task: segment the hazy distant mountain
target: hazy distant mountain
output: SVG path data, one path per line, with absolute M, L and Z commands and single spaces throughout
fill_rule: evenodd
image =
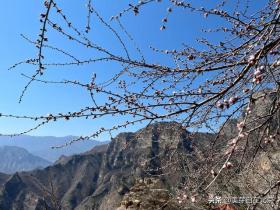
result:
M 21 147 L 27 150 L 34 155 L 36 155 L 49 161 L 54 162 L 59 159 L 59 157 L 63 155 L 68 156 L 70 155 L 82 153 L 91 149 L 95 146 L 101 144 L 108 143 L 106 142 L 101 142 L 93 140 L 89 140 L 85 141 L 77 142 L 69 146 L 59 149 L 51 149 L 52 146 L 62 145 L 71 140 L 75 138 L 74 136 L 59 137 L 47 136 L 33 136 L 24 135 L 18 136 L 12 138 L 4 136 L 0 136 L 0 146 L 16 146 Z
M 39 168 L 43 168 L 51 164 L 53 164 L 52 163 L 40 157 L 36 156 L 33 155 L 26 150 L 26 149 L 14 146 L 3 146 L 1 147 L 0 148 L 0 155 L 1 159 L 0 166 L 0 172 L 9 174 L 14 173 L 20 171 L 28 171 Z

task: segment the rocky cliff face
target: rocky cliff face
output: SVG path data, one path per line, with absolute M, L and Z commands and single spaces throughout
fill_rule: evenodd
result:
M 170 174 L 170 170 L 173 169 L 179 168 L 179 164 L 175 166 L 169 165 L 166 169 L 166 163 L 170 162 L 170 159 L 174 151 L 180 151 L 186 153 L 191 152 L 190 141 L 188 138 L 188 134 L 178 123 L 159 123 L 147 127 L 135 133 L 123 133 L 117 136 L 109 145 L 104 155 L 99 174 L 99 178 L 97 182 L 98 188 L 80 204 L 76 209 L 109 209 L 115 209 L 119 206 L 124 195 L 129 192 L 130 188 L 133 187 L 137 179 L 152 176 L 156 177 L 161 174 L 167 174 L 161 178 L 161 179 L 167 189 L 174 184 L 177 180 L 182 178 L 180 173 L 175 174 L 175 173 Z
M 134 185 L 134 186 L 130 188 L 129 192 L 124 196 L 120 207 L 116 210 L 137 210 L 135 209 L 142 210 L 152 210 L 156 209 L 175 210 L 180 209 L 180 205 L 174 200 L 170 194 L 169 190 L 167 190 L 165 185 L 160 179 L 150 178 L 146 178 L 142 179 L 138 179 Z
M 109 145 L 99 146 L 86 153 L 62 158 L 53 165 L 41 170 L 37 170 L 30 172 L 17 173 L 2 181 L 3 185 L 1 190 L 0 205 L 0 209 L 27 209 L 66 209 L 73 209 L 82 210 L 86 209 L 107 210 L 117 209 L 121 205 L 123 198 L 135 184 L 137 180 L 147 177 L 154 177 L 160 182 L 166 192 L 172 190 L 172 186 L 185 175 L 180 170 L 181 165 L 188 164 L 179 161 L 174 165 L 174 160 L 183 154 L 187 154 L 192 152 L 191 141 L 188 137 L 188 132 L 176 123 L 158 123 L 149 126 L 135 133 L 120 133 Z

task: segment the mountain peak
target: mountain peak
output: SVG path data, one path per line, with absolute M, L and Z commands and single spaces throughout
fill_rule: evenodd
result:
M 27 171 L 32 170 L 38 168 L 42 168 L 47 166 L 51 164 L 52 163 L 44 159 L 31 154 L 25 149 L 20 147 L 14 146 L 3 146 L 1 147 L 0 148 L 0 153 L 2 162 L 0 165 L 0 171 L 7 174 L 14 173 L 18 171 Z

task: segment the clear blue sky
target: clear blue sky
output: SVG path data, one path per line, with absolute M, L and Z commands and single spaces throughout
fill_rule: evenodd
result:
M 39 16 L 43 9 L 43 1 L 33 0 L 24 1 L 20 0 L 10 0 L 1 2 L 0 13 L 0 25 L 1 29 L 0 50 L 0 112 L 13 114 L 42 115 L 53 112 L 75 111 L 82 107 L 90 104 L 89 98 L 85 91 L 80 89 L 55 85 L 46 85 L 34 82 L 29 89 L 21 104 L 18 103 L 19 96 L 25 85 L 28 80 L 20 75 L 22 72 L 31 76 L 35 69 L 34 67 L 24 65 L 11 71 L 7 71 L 8 67 L 17 62 L 27 58 L 34 57 L 37 53 L 35 48 L 20 37 L 21 33 L 35 40 L 39 32 Z M 123 22 L 138 44 L 142 48 L 144 53 L 151 61 L 166 62 L 165 58 L 154 56 L 148 47 L 151 45 L 161 49 L 172 49 L 180 47 L 183 42 L 190 44 L 194 44 L 195 38 L 202 35 L 200 34 L 201 25 L 207 23 L 210 28 L 220 23 L 216 21 L 204 20 L 198 16 L 186 13 L 182 10 L 177 10 L 170 16 L 166 31 L 160 31 L 161 19 L 167 14 L 166 9 L 169 5 L 163 1 L 163 3 L 148 6 L 141 10 L 139 16 L 134 16 L 129 14 L 123 18 Z M 52 135 L 56 136 L 77 135 L 87 135 L 101 126 L 109 127 L 113 120 L 109 118 L 105 119 L 94 122 L 91 120 L 76 120 L 64 122 L 53 123 L 31 133 L 31 135 Z M 114 68 L 114 66 L 110 66 L 95 65 L 91 70 L 91 66 L 76 68 L 49 68 L 43 79 L 51 79 L 55 80 L 66 79 L 78 79 L 84 81 L 88 81 L 93 71 L 101 71 L 99 80 L 106 79 L 110 73 L 110 68 Z M 85 26 L 86 22 L 86 1 L 66 0 L 60 0 L 56 2 L 62 6 L 63 11 L 72 19 L 74 24 L 81 28 Z M 92 31 L 90 35 L 92 39 L 118 53 L 120 53 L 120 46 L 114 37 L 106 30 L 93 20 Z M 106 21 L 112 16 L 116 14 L 128 5 L 129 1 L 103 0 L 93 1 L 95 9 L 101 13 Z M 20 132 L 33 126 L 35 122 L 29 121 L 5 119 L 0 119 L 0 133 L 9 133 Z M 90 52 L 81 51 L 79 47 L 71 45 L 54 34 L 49 34 L 50 43 L 58 43 L 75 53 L 78 57 L 83 58 L 90 56 Z M 60 58 L 48 52 L 47 59 L 56 61 Z M 220 38 L 210 35 L 210 39 L 214 40 Z M 139 126 L 131 128 L 131 130 L 139 129 Z M 104 140 L 108 136 L 101 136 Z

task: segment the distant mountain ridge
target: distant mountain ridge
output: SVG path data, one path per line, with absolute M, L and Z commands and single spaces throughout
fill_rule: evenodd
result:
M 0 146 L 15 146 L 23 148 L 27 150 L 34 155 L 38 156 L 51 162 L 54 162 L 58 160 L 60 156 L 65 155 L 63 156 L 68 156 L 85 152 L 91 149 L 97 145 L 108 143 L 109 142 L 103 142 L 94 140 L 90 140 L 77 142 L 64 148 L 56 149 L 52 149 L 51 146 L 57 146 L 62 145 L 77 137 L 73 136 L 58 137 L 50 136 L 33 136 L 23 135 L 14 137 L 0 136 Z
M 2 146 L 0 149 L 1 162 L 0 165 L 0 172 L 3 173 L 10 174 L 21 171 L 28 171 L 40 168 L 44 168 L 52 164 L 52 163 L 40 157 L 34 155 L 30 153 L 25 149 L 20 147 L 12 146 Z

